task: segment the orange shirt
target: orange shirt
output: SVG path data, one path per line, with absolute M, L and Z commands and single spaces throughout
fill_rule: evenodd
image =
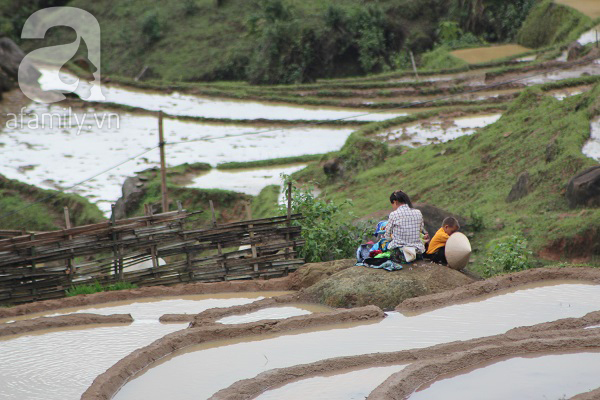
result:
M 427 249 L 427 254 L 432 254 L 438 249 L 441 247 L 445 246 L 446 243 L 449 238 L 449 235 L 445 233 L 445 231 L 441 227 L 435 234 L 429 244 L 428 251 Z

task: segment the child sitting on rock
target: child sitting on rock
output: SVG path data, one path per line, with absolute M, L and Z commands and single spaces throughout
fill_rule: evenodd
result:
M 424 257 L 436 263 L 447 265 L 447 261 L 445 255 L 445 246 L 447 241 L 451 235 L 460 229 L 457 219 L 453 217 L 448 217 L 443 220 L 441 228 L 434 235 L 430 242 L 426 253 Z

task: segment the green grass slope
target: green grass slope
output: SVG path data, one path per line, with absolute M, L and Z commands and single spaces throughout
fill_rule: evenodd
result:
M 409 193 L 413 201 L 428 203 L 466 217 L 476 217 L 484 227 L 473 238 L 477 261 L 483 260 L 476 252 L 483 253 L 489 241 L 515 233 L 525 234 L 531 249 L 536 253 L 560 243 L 561 255 L 573 258 L 590 256 L 597 261 L 597 247 L 591 255 L 590 249 L 580 243 L 598 243 L 600 239 L 600 209 L 569 210 L 564 193 L 569 179 L 578 172 L 597 163 L 580 152 L 583 145 L 590 135 L 590 119 L 600 113 L 600 84 L 590 92 L 569 98 L 561 102 L 536 89 L 529 89 L 513 102 L 500 120 L 472 136 L 466 136 L 450 142 L 403 151 L 400 147 L 385 151 L 379 144 L 367 145 L 369 137 L 364 134 L 378 131 L 368 126 L 354 133 L 337 156 L 344 160 L 347 170 L 343 178 L 332 180 L 324 175 L 321 167 L 315 164 L 295 175 L 298 179 L 323 181 L 323 195 L 332 200 L 341 201 L 347 198 L 353 199 L 354 213 L 361 217 L 389 208 L 388 196 L 394 190 L 400 189 Z M 533 187 L 528 196 L 509 204 L 506 199 L 518 176 L 527 170 Z
M 64 207 L 69 207 L 72 226 L 79 226 L 99 222 L 104 220 L 103 214 L 97 207 L 81 196 L 63 193 L 52 190 L 46 190 L 14 180 L 8 179 L 0 174 L 0 229 L 9 230 L 48 231 L 65 228 L 64 215 Z
M 578 35 L 591 27 L 592 22 L 591 18 L 570 7 L 556 3 L 551 0 L 542 0 L 535 5 L 525 20 L 517 35 L 517 42 L 524 46 L 532 48 L 538 48 L 576 40 Z

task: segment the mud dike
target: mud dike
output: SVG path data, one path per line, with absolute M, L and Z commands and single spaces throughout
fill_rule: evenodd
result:
M 151 381 L 171 392 L 173 398 L 186 398 L 193 392 L 194 398 L 241 399 L 305 398 L 325 394 L 315 382 L 327 383 L 329 398 L 351 398 L 359 392 L 374 399 L 431 398 L 437 386 L 469 374 L 449 375 L 470 368 L 475 372 L 526 356 L 542 357 L 555 356 L 592 358 L 600 349 L 600 285 L 600 270 L 585 268 L 548 268 L 497 277 L 433 295 L 406 300 L 387 315 L 375 306 L 334 310 L 308 303 L 302 292 L 281 292 L 298 286 L 293 277 L 270 281 L 237 282 L 233 284 L 197 284 L 99 294 L 30 304 L 0 311 L 0 317 L 20 319 L 2 326 L 3 342 L 10 365 L 12 350 L 24 357 L 25 346 L 48 341 L 53 344 L 66 340 L 83 328 L 88 336 L 104 331 L 110 336 L 141 335 L 131 342 L 125 357 L 95 377 L 89 376 L 86 387 L 64 393 L 64 384 L 38 389 L 47 398 L 118 399 L 138 398 L 156 390 Z M 174 373 L 186 380 L 190 373 L 197 379 L 181 392 L 177 379 L 169 381 Z M 250 352 L 259 350 L 260 367 L 246 361 Z M 579 394 L 595 387 L 587 387 L 573 394 L 581 398 L 595 398 L 599 393 Z M 64 311 L 81 313 L 53 316 L 47 313 Z M 212 377 L 229 370 L 227 379 Z M 129 308 L 131 315 L 113 315 Z M 186 313 L 159 314 L 172 309 Z M 218 362 L 212 365 L 203 363 L 211 357 Z M 111 353 L 112 342 L 101 351 Z M 146 398 L 163 396 L 160 390 Z M 280 292 L 255 292 L 275 288 Z M 90 310 L 110 315 L 89 314 Z M 214 309 L 215 304 L 231 305 Z M 149 293 L 162 297 L 149 299 Z M 468 316 L 479 323 L 467 322 Z M 188 367 L 180 368 L 183 360 Z

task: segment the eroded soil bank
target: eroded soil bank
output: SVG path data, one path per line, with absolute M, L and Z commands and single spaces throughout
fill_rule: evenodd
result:
M 6 336 L 17 335 L 38 331 L 61 328 L 89 325 L 110 324 L 128 324 L 133 322 L 133 318 L 128 314 L 101 315 L 84 313 L 67 315 L 52 317 L 43 317 L 30 320 L 17 321 L 13 323 L 0 324 L 0 337 Z

